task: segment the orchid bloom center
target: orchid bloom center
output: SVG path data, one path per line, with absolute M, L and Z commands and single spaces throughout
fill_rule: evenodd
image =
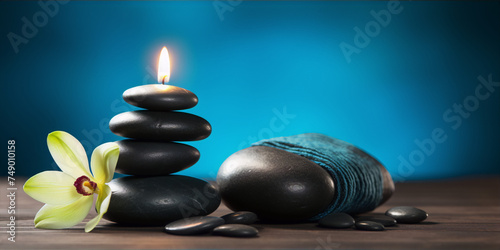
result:
M 75 183 L 74 181 L 74 186 L 75 186 L 78 193 L 83 195 L 86 196 L 91 195 L 96 192 L 98 191 L 97 184 L 94 182 L 90 180 L 90 178 L 84 175 L 76 179 Z

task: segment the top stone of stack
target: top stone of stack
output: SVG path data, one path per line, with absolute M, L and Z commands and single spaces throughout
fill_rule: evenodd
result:
M 123 93 L 123 99 L 128 103 L 134 106 L 156 111 L 167 111 L 188 109 L 197 105 L 198 99 L 196 95 L 190 91 L 183 88 L 170 85 L 151 84 L 149 85 L 144 85 L 131 88 L 127 90 Z

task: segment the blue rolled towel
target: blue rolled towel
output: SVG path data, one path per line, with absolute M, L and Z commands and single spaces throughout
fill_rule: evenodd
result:
M 373 210 L 382 202 L 383 196 L 383 177 L 379 162 L 365 152 L 351 144 L 322 134 L 311 133 L 292 136 L 272 138 L 254 143 L 252 146 L 265 146 L 272 147 L 287 151 L 304 157 L 316 163 L 328 171 L 335 183 L 335 197 L 327 209 L 310 219 L 312 221 L 317 220 L 331 213 L 336 213 L 343 212 L 353 214 L 361 213 Z

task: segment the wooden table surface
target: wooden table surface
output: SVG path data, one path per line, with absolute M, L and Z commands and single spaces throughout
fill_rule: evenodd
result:
M 16 198 L 16 243 L 8 241 L 7 227 L 8 219 L 7 213 L 8 203 L 6 198 L 7 186 L 5 181 L 0 182 L 1 196 L 0 211 L 2 232 L 0 242 L 0 249 L 161 249 L 165 248 L 184 249 L 227 249 L 244 248 L 248 249 L 265 248 L 338 249 L 356 248 L 361 249 L 375 248 L 380 249 L 420 249 L 424 248 L 443 249 L 500 249 L 500 177 L 496 177 L 442 181 L 396 183 L 396 194 L 385 204 L 375 210 L 374 213 L 383 213 L 390 207 L 403 205 L 416 206 L 428 212 L 429 218 L 421 224 L 400 224 L 395 227 L 388 227 L 386 231 L 376 232 L 362 231 L 351 229 L 328 229 L 317 227 L 315 223 L 299 224 L 255 224 L 260 231 L 260 236 L 256 238 L 233 238 L 207 235 L 199 236 L 178 236 L 166 234 L 159 227 L 120 227 L 104 220 L 90 233 L 83 233 L 84 223 L 94 216 L 91 215 L 83 222 L 73 228 L 65 230 L 42 230 L 34 228 L 33 220 L 34 216 L 42 204 L 33 200 L 22 192 L 22 182 L 18 180 Z M 220 216 L 230 212 L 223 204 L 213 215 Z

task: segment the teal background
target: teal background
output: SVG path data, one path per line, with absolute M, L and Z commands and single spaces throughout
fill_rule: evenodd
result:
M 168 46 L 172 64 L 171 84 L 191 90 L 199 96 L 199 104 L 188 112 L 204 117 L 213 125 L 213 133 L 207 140 L 187 143 L 200 149 L 201 159 L 197 164 L 180 173 L 203 178 L 214 178 L 221 163 L 234 152 L 260 139 L 311 132 L 322 133 L 353 143 L 378 158 L 398 181 L 443 178 L 471 175 L 500 174 L 500 95 L 498 87 L 465 118 L 450 112 L 446 121 L 442 116 L 456 104 L 464 104 L 480 84 L 478 76 L 500 82 L 500 4 L 496 2 L 400 2 L 401 13 L 391 15 L 391 21 L 374 36 L 347 61 L 339 45 L 344 42 L 355 46 L 356 26 L 362 30 L 375 19 L 369 12 L 387 10 L 387 2 L 348 2 L 326 1 L 312 2 L 288 1 L 268 2 L 261 1 L 239 2 L 216 1 L 120 2 L 77 1 L 61 4 L 26 44 L 19 44 L 17 54 L 8 37 L 11 32 L 22 37 L 23 16 L 32 21 L 43 9 L 38 2 L 1 2 L 0 6 L 1 99 L 1 138 L 6 147 L 8 139 L 16 139 L 16 176 L 30 176 L 44 170 L 56 169 L 46 146 L 46 134 L 56 130 L 67 131 L 83 142 L 89 155 L 98 144 L 121 139 L 109 131 L 107 122 L 118 113 L 135 109 L 120 99 L 124 90 L 138 85 L 155 83 L 157 57 L 162 46 Z M 426 150 L 420 149 L 415 140 L 428 142 L 435 128 L 443 132 L 440 138 L 445 140 Z

